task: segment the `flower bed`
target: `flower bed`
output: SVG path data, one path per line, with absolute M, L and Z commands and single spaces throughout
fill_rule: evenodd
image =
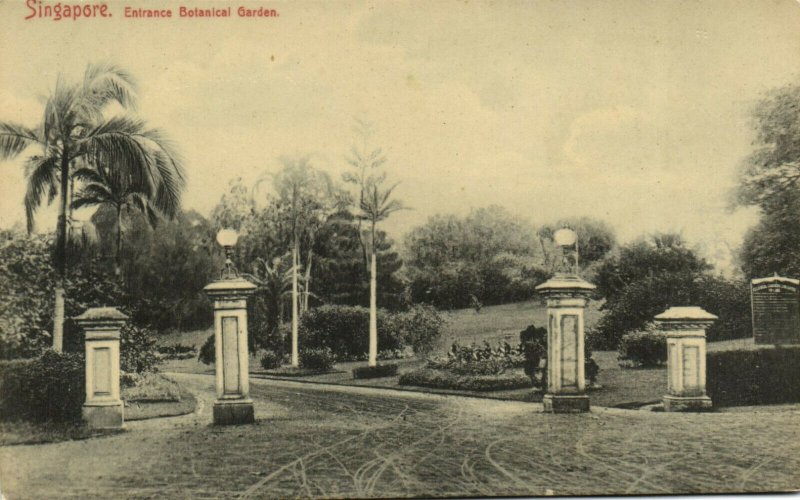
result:
M 485 375 L 471 375 L 457 374 L 447 370 L 428 368 L 423 368 L 401 375 L 398 384 L 435 388 L 474 391 L 494 391 L 507 390 L 531 387 L 531 379 L 523 373 L 516 371 L 507 371 L 501 374 Z

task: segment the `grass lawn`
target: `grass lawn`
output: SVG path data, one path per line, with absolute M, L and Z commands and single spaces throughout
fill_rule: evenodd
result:
M 125 403 L 124 417 L 126 421 L 131 421 L 188 414 L 195 410 L 197 402 L 193 394 L 180 387 L 175 381 L 156 372 L 132 377 L 137 385 L 121 388 L 121 396 Z M 120 431 L 91 430 L 81 422 L 49 422 L 35 423 L 20 421 L 16 422 L 0 422 L 0 446 L 62 442 L 112 434 Z
M 546 308 L 538 299 L 523 302 L 493 306 L 486 306 L 477 314 L 474 309 L 465 309 L 441 312 L 447 322 L 440 346 L 445 351 L 455 340 L 462 344 L 481 343 L 486 340 L 492 343 L 502 340 L 507 341 L 513 345 L 519 342 L 519 332 L 532 324 L 540 327 L 546 325 Z M 593 326 L 600 317 L 600 303 L 592 301 L 586 311 L 585 323 L 587 328 Z
M 34 423 L 23 421 L 0 422 L 0 446 L 22 445 L 50 443 L 84 439 L 123 432 L 120 430 L 91 430 L 81 422 L 50 422 Z

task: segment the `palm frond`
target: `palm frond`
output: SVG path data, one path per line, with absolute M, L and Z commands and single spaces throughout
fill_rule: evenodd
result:
M 157 226 L 160 219 L 160 215 L 146 196 L 141 193 L 133 193 L 130 197 L 134 205 L 138 209 L 145 215 L 151 227 L 155 228 Z
M 136 82 L 131 74 L 111 62 L 102 62 L 88 65 L 84 76 L 83 91 L 87 104 L 94 108 L 86 111 L 101 110 L 106 104 L 115 101 L 125 108 L 136 109 Z
M 29 159 L 25 168 L 28 173 L 27 178 L 27 189 L 24 201 L 26 215 L 27 229 L 29 233 L 33 231 L 35 212 L 41 204 L 42 198 L 45 192 L 52 193 L 58 184 L 58 159 L 55 157 L 40 157 L 36 156 Z
M 79 90 L 77 86 L 66 84 L 59 75 L 55 89 L 46 103 L 43 124 L 44 139 L 47 146 L 60 140 L 63 142 L 72 138 L 74 128 L 79 119 Z
M 70 206 L 74 210 L 89 206 L 93 206 L 102 204 L 107 202 L 108 200 L 104 198 L 98 198 L 92 197 L 85 193 L 79 193 L 73 200 Z
M 118 203 L 121 201 L 119 197 L 114 194 L 107 186 L 101 183 L 90 183 L 85 185 L 75 194 L 74 198 L 75 202 L 86 199 L 89 200 L 97 200 L 96 204 L 103 203 Z M 88 203 L 82 201 L 80 206 L 84 206 Z
M 4 122 L 0 122 L 0 159 L 10 159 L 17 156 L 29 146 L 43 143 L 33 130 L 27 128 L 16 124 Z
M 90 168 L 83 167 L 76 170 L 72 173 L 72 178 L 79 181 L 86 182 L 99 183 L 103 183 L 105 179 L 103 177 L 97 170 Z

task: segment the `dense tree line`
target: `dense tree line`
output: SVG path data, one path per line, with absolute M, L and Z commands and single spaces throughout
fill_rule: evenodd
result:
M 528 220 L 513 215 L 499 205 L 472 210 L 467 216 L 443 215 L 433 216 L 423 225 L 413 229 L 405 239 L 407 273 L 411 299 L 415 302 L 429 303 L 447 309 L 471 307 L 477 304 L 491 305 L 531 299 L 535 296 L 535 286 L 546 280 L 552 273 L 558 250 L 553 243 L 553 233 L 558 228 L 567 226 L 573 228 L 578 235 L 583 270 L 588 273 L 616 244 L 614 233 L 606 224 L 588 217 L 563 220 L 537 228 Z

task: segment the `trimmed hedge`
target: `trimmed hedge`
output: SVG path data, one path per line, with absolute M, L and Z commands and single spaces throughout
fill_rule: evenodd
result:
M 457 375 L 449 371 L 429 368 L 423 368 L 400 375 L 399 385 L 409 385 L 434 388 L 476 391 L 494 391 L 515 389 L 531 387 L 531 381 L 529 377 L 522 373 L 507 372 L 499 375 Z
M 362 307 L 335 305 L 326 305 L 308 310 L 301 318 L 299 336 L 301 348 L 329 348 L 340 361 L 364 359 L 369 348 L 369 309 Z M 385 350 L 403 349 L 404 344 L 398 333 L 391 328 L 387 328 L 388 314 L 383 310 L 378 310 L 377 318 L 378 328 L 378 349 Z
M 335 358 L 334 354 L 330 348 L 324 347 L 325 348 L 308 349 L 300 351 L 299 356 L 299 363 L 301 368 L 319 371 L 327 371 L 331 370 L 335 361 Z
M 710 352 L 707 356 L 707 391 L 715 406 L 735 406 L 792 403 L 800 402 L 800 346 L 765 348 L 757 350 Z
M 299 334 L 301 347 L 312 348 L 328 347 L 333 351 L 338 361 L 347 361 L 366 360 L 369 347 L 369 309 L 359 306 L 325 305 L 308 310 L 302 317 Z M 417 354 L 431 351 L 438 342 L 445 322 L 435 309 L 429 306 L 414 306 L 408 312 L 392 313 L 378 308 L 377 321 L 379 351 L 383 353 L 391 352 L 400 353 L 408 346 L 412 347 Z
M 367 366 L 357 367 L 352 370 L 354 380 L 355 379 L 366 379 L 388 377 L 396 375 L 398 370 L 398 364 L 380 364 L 376 366 Z
M 48 349 L 38 358 L 0 362 L 0 420 L 55 421 L 63 422 L 80 420 L 82 406 L 85 399 L 85 366 L 83 353 L 58 353 Z
M 283 365 L 284 357 L 279 355 L 273 351 L 268 349 L 261 351 L 256 355 L 260 354 L 260 363 L 263 369 L 268 370 L 279 368 Z

